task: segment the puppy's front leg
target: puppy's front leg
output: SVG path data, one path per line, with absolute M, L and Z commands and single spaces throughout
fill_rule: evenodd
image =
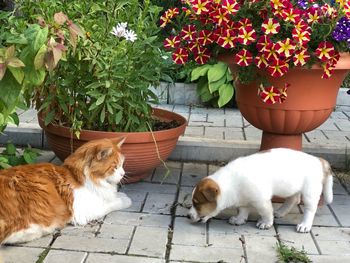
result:
M 229 222 L 230 224 L 235 225 L 240 225 L 245 224 L 248 218 L 250 212 L 250 208 L 248 207 L 239 207 L 239 212 L 236 218 L 235 216 L 230 217 Z
M 261 217 L 258 221 L 256 226 L 260 229 L 269 229 L 273 224 L 273 209 L 272 205 L 271 200 L 264 200 L 266 201 L 261 200 L 261 202 L 258 202 L 254 203 L 254 207 L 256 208 L 258 212 Z

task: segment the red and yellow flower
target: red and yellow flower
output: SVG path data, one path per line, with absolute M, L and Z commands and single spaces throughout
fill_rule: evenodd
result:
M 315 55 L 322 61 L 324 62 L 328 62 L 335 54 L 335 50 L 333 45 L 329 42 L 324 41 L 320 43 L 315 51 Z
M 280 77 L 284 75 L 289 69 L 289 65 L 285 60 L 279 59 L 271 62 L 270 62 L 267 68 L 267 70 L 273 78 L 274 77 Z
M 250 65 L 253 61 L 253 58 L 251 53 L 245 49 L 242 49 L 236 54 L 234 58 L 234 62 L 240 66 L 241 66 L 245 67 Z
M 197 15 L 204 13 L 209 12 L 210 1 L 206 0 L 194 0 L 196 1 L 191 1 L 191 4 L 192 8 Z
M 242 27 L 240 28 L 238 33 L 237 40 L 240 44 L 246 45 L 250 45 L 252 43 L 256 41 L 256 33 L 254 29 L 252 27 L 248 26 L 249 27 Z
M 276 49 L 279 55 L 286 58 L 289 58 L 295 50 L 295 46 L 291 41 L 291 39 L 287 38 L 286 39 L 282 41 L 278 41 L 276 44 Z
M 274 104 L 280 101 L 280 97 L 281 95 L 279 89 L 273 86 L 265 87 L 261 84 L 259 90 L 259 96 L 262 100 L 265 103 L 270 104 Z
M 206 48 L 199 47 L 194 53 L 194 60 L 199 64 L 204 64 L 208 62 L 210 58 L 210 51 Z
M 227 12 L 231 15 L 235 15 L 238 11 L 240 7 L 240 5 L 235 1 L 237 0 L 222 0 L 222 7 L 227 10 Z
M 180 46 L 181 42 L 181 40 L 179 36 L 172 36 L 170 37 L 165 39 L 163 43 L 163 46 L 168 49 L 172 48 L 176 48 Z
M 262 30 L 265 34 L 269 35 L 270 34 L 276 34 L 278 33 L 280 29 L 280 25 L 277 19 L 271 18 L 269 18 L 265 20 L 262 25 Z
M 216 41 L 219 45 L 227 49 L 229 48 L 233 48 L 235 45 L 236 38 L 233 30 L 227 29 L 228 30 L 223 30 L 223 32 L 219 35 L 217 40 Z
M 260 69 L 266 68 L 268 65 L 268 61 L 266 59 L 264 54 L 260 53 L 259 54 L 255 56 L 254 60 L 254 64 Z
M 257 42 L 256 47 L 257 48 L 259 52 L 263 52 L 265 51 L 267 46 L 270 44 L 272 44 L 272 42 L 270 38 L 268 36 L 264 35 L 265 36 L 261 36 Z
M 293 62 L 295 66 L 301 66 L 305 65 L 310 58 L 310 56 L 307 51 L 307 49 L 301 49 L 297 51 L 296 51 L 293 57 Z
M 198 38 L 198 42 L 203 46 L 209 45 L 210 44 L 214 42 L 213 35 L 213 33 L 209 30 L 201 30 L 200 32 L 199 30 Z
M 178 48 L 173 52 L 172 57 L 173 61 L 177 64 L 185 64 L 187 62 L 188 58 L 188 51 L 184 48 Z
M 184 40 L 188 41 L 192 41 L 196 36 L 196 29 L 195 25 L 187 25 L 183 27 L 180 33 L 180 38 L 181 36 Z

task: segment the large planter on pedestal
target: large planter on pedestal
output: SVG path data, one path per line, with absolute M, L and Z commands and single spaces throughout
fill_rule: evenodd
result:
M 337 64 L 333 74 L 330 79 L 322 79 L 323 69 L 316 65 L 309 69 L 308 68 L 296 67 L 291 69 L 283 76 L 278 78 L 274 78 L 263 72 L 260 72 L 265 75 L 270 83 L 276 87 L 280 88 L 284 87 L 285 83 L 290 84 L 287 92 L 288 96 L 285 102 L 281 104 L 277 103 L 272 105 L 266 104 L 257 96 L 258 87 L 256 83 L 245 85 L 236 82 L 236 98 L 238 106 L 244 118 L 254 126 L 262 130 L 261 150 L 283 147 L 301 150 L 302 146 L 302 133 L 310 131 L 316 128 L 326 121 L 336 105 L 336 100 L 339 88 L 350 69 L 350 54 L 343 54 Z M 235 71 L 236 67 L 233 63 L 231 58 L 225 56 L 222 60 L 230 65 L 231 71 Z
M 128 178 L 127 183 L 136 182 L 147 176 L 151 171 L 161 163 L 159 156 L 162 160 L 166 160 L 175 147 L 179 137 L 184 133 L 187 122 L 185 118 L 176 113 L 161 109 L 153 109 L 154 116 L 164 121 L 169 121 L 176 120 L 180 125 L 178 127 L 160 131 L 150 132 L 109 132 L 85 130 L 82 131 L 79 139 L 74 136 L 68 127 L 61 126 L 50 124 L 46 127 L 42 117 L 39 113 L 39 123 L 45 132 L 49 146 L 58 157 L 62 161 L 81 145 L 90 140 L 105 138 L 111 138 L 125 136 L 126 139 L 122 147 L 122 152 L 125 156 L 125 161 L 124 168 Z

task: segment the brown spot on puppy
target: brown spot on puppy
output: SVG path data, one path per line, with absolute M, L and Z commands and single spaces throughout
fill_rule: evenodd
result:
M 319 158 L 320 161 L 322 165 L 323 173 L 323 180 L 326 180 L 328 176 L 332 175 L 332 172 L 329 162 L 322 158 Z
M 215 211 L 217 206 L 217 199 L 220 194 L 220 189 L 217 183 L 211 179 L 207 178 L 202 180 L 197 184 L 197 185 L 194 192 L 192 200 L 193 205 L 197 212 L 200 217 L 203 217 L 208 215 Z

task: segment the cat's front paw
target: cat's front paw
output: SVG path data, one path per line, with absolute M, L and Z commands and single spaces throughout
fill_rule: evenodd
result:
M 117 192 L 116 195 L 119 199 L 120 198 L 128 197 L 125 193 L 121 192 Z
M 119 198 L 122 205 L 121 209 L 125 209 L 131 207 L 132 203 L 132 201 L 125 193 L 124 195 L 126 196 L 121 196 L 117 198 Z

